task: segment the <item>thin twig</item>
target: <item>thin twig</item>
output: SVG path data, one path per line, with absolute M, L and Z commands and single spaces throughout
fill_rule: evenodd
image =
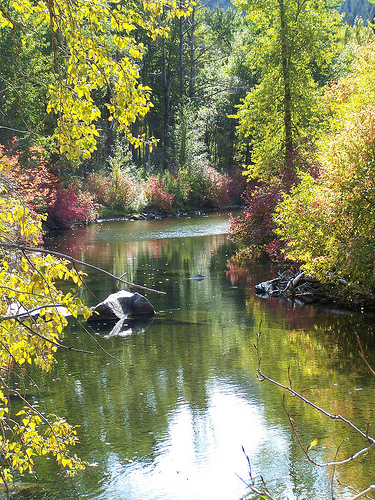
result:
M 263 498 L 267 498 L 270 500 L 277 500 L 271 494 L 268 490 L 265 484 L 263 477 L 261 477 L 262 482 L 265 489 L 266 490 L 262 491 L 255 486 L 255 481 L 252 475 L 251 464 L 250 459 L 246 452 L 245 451 L 244 447 L 242 445 L 242 450 L 247 460 L 249 471 L 250 484 L 248 483 L 236 473 L 237 477 L 253 492 L 259 495 Z
M 37 248 L 29 247 L 13 243 L 0 242 L 0 246 L 4 248 L 8 248 L 21 250 L 23 252 L 35 252 L 44 254 L 51 255 L 67 260 L 73 263 L 79 264 L 93 269 L 111 277 L 112 278 L 125 284 L 129 286 L 153 292 L 160 294 L 166 294 L 166 292 L 153 289 L 126 281 L 103 269 L 88 263 L 84 262 L 62 253 L 54 251 Z
M 320 467 L 324 467 L 344 464 L 354 460 L 358 457 L 370 451 L 375 445 L 375 439 L 362 431 L 349 420 L 340 415 L 334 415 L 320 407 L 289 387 L 274 380 L 264 374 L 261 369 L 261 362 L 259 344 L 261 333 L 257 333 L 257 343 L 256 347 L 258 358 L 258 380 L 262 381 L 266 380 L 290 393 L 293 396 L 295 396 L 321 413 L 334 420 L 342 421 L 365 439 L 371 443 L 370 445 L 360 450 L 346 459 L 340 461 L 336 461 L 320 464 L 311 459 L 308 453 L 308 449 L 304 448 L 294 428 L 294 421 L 288 414 L 288 417 L 294 433 L 301 447 L 309 461 Z
M 336 500 L 334 498 L 334 485 L 333 487 L 335 473 L 336 465 L 333 466 L 331 485 L 331 490 L 332 500 Z M 344 442 L 348 440 L 348 438 L 344 438 L 338 447 L 335 454 L 335 462 L 337 459 L 337 457 L 341 446 Z
M 11 393 L 16 396 L 31 410 L 40 417 L 40 418 L 50 429 L 57 442 L 58 442 L 58 438 L 56 434 L 50 421 L 34 406 L 29 403 L 17 390 L 13 389 L 10 388 L 5 382 L 4 378 L 0 375 L 0 380 L 1 384 L 5 387 L 8 392 Z M 17 422 L 13 421 L 13 423 L 17 424 Z M 61 449 L 62 453 L 65 453 L 62 451 Z
M 360 353 L 362 358 L 367 366 L 371 373 L 375 376 L 375 371 L 371 366 L 368 361 L 363 349 L 359 336 L 357 332 L 355 332 L 356 338 L 360 349 Z
M 19 319 L 16 320 L 24 327 L 27 329 L 30 335 L 35 335 L 37 336 L 46 342 L 47 342 L 57 347 L 76 352 L 88 354 L 93 354 L 93 352 L 74 348 L 70 346 L 66 346 L 62 344 L 46 337 L 19 320 Z
M 38 391 L 40 396 L 44 399 L 45 399 L 42 391 L 36 381 L 31 377 L 27 371 L 23 371 L 23 375 L 35 386 Z M 0 340 L 0 343 L 3 349 L 8 353 L 10 357 L 20 370 L 22 370 L 22 369 L 21 365 L 17 362 L 16 358 L 12 354 L 7 346 Z M 24 391 L 25 396 L 26 394 L 26 389 L 25 384 L 23 380 L 19 374 L 13 370 L 10 372 L 13 373 L 22 383 Z M 46 401 L 44 401 L 47 412 L 48 412 L 48 406 Z M 7 395 L 9 401 L 9 395 Z
M 76 319 L 77 321 L 80 326 L 84 331 L 97 345 L 105 354 L 112 358 L 116 361 L 121 363 L 121 360 L 115 356 L 109 353 L 100 343 L 97 339 L 82 323 L 77 317 Z
M 4 470 L 3 472 L 3 467 L 0 467 L 0 476 L 1 474 L 2 481 L 4 485 L 6 490 L 7 500 L 10 500 L 10 490 L 8 482 L 5 477 Z

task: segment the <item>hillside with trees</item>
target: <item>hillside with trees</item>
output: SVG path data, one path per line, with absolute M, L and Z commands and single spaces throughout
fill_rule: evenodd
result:
M 352 25 L 354 24 L 356 19 L 361 19 L 365 22 L 372 22 L 375 14 L 375 9 L 374 5 L 367 0 L 345 0 L 340 8 L 340 12 L 344 13 L 346 22 Z

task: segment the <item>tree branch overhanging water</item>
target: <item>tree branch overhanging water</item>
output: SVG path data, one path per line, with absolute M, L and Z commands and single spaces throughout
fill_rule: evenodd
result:
M 90 264 L 60 252 L 34 247 L 29 247 L 21 245 L 14 243 L 0 242 L 0 247 L 19 250 L 23 252 L 36 252 L 44 254 L 49 254 L 69 261 L 74 264 L 78 264 L 93 269 L 102 273 L 116 280 L 129 286 L 160 294 L 166 294 L 166 292 L 150 288 L 140 285 L 135 284 L 124 280 L 107 271 L 92 264 Z
M 259 381 L 267 381 L 279 387 L 294 397 L 296 397 L 322 414 L 333 420 L 340 421 L 348 426 L 363 438 L 371 444 L 359 450 L 343 460 L 337 460 L 337 455 L 342 442 L 336 451 L 335 458 L 333 461 L 321 463 L 316 462 L 309 454 L 309 450 L 318 442 L 315 439 L 309 446 L 305 447 L 302 442 L 295 428 L 294 420 L 289 413 L 285 405 L 285 392 L 284 392 L 282 405 L 290 423 L 293 433 L 296 438 L 299 445 L 306 457 L 313 465 L 320 467 L 333 467 L 332 482 L 332 498 L 334 498 L 333 493 L 333 480 L 336 466 L 346 464 L 353 461 L 358 458 L 367 454 L 371 449 L 375 447 L 375 438 L 369 435 L 369 423 L 365 432 L 360 429 L 355 425 L 351 421 L 339 414 L 333 414 L 309 400 L 304 396 L 293 389 L 291 382 L 290 371 L 288 368 L 288 378 L 290 386 L 285 385 L 271 378 L 263 373 L 261 364 L 260 343 L 261 332 L 259 332 L 254 346 L 257 353 L 258 366 L 257 373 L 257 377 Z M 265 487 L 262 492 L 256 488 L 252 477 L 249 459 L 247 456 L 250 473 L 250 485 L 244 481 L 253 493 L 261 495 L 265 498 L 275 499 Z M 375 490 L 375 485 L 371 484 L 367 488 L 353 496 L 350 500 L 356 500 L 368 495 Z M 362 357 L 366 360 L 362 347 L 358 338 Z M 374 373 L 373 369 L 368 365 L 371 369 L 371 373 Z M 262 477 L 263 485 L 264 481 Z

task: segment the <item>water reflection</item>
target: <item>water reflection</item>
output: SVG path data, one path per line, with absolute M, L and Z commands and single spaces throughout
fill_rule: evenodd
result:
M 111 337 L 126 337 L 133 334 L 143 333 L 147 327 L 151 324 L 155 317 L 146 315 L 144 317 L 136 318 L 130 318 L 117 320 L 91 320 L 88 322 L 90 327 L 96 332 L 100 333 L 105 340 Z
M 243 441 L 245 446 L 254 450 L 260 447 L 266 438 L 266 429 L 259 416 L 256 407 L 249 405 L 246 397 L 242 398 L 235 388 L 213 382 L 208 389 L 210 396 L 207 406 L 207 411 L 192 410 L 188 402 L 180 399 L 177 411 L 170 412 L 168 420 L 168 431 L 156 450 L 156 457 L 151 464 L 135 462 L 127 467 L 126 475 L 123 471 L 111 480 L 110 494 L 111 498 L 120 498 L 118 491 L 127 490 L 127 483 L 137 485 L 132 498 L 177 498 L 181 499 L 204 498 L 234 498 L 232 493 L 238 489 L 238 478 L 235 473 L 247 473 L 243 458 L 237 448 L 239 442 Z M 244 442 L 241 429 L 245 426 L 249 426 L 249 433 Z M 235 457 L 237 459 L 228 464 L 227 456 Z M 224 439 L 217 438 L 224 435 Z
M 227 215 L 216 214 L 209 218 L 195 219 L 109 223 L 76 230 L 48 240 L 49 245 L 119 275 L 124 273 L 127 280 L 162 290 L 166 295 L 146 293 L 157 312 L 152 322 L 139 329 L 120 324 L 122 335 L 110 335 L 111 327 L 104 334 L 92 333 L 105 349 L 97 348 L 72 317 L 64 338 L 67 344 L 95 351 L 93 357 L 62 351 L 50 378 L 38 381 L 43 388 L 46 404 L 79 426 L 79 455 L 97 465 L 75 479 L 56 478 L 56 469 L 49 462 L 41 468 L 40 481 L 48 486 L 54 499 L 127 500 L 149 499 L 238 500 L 249 491 L 239 478 L 248 479 L 248 465 L 242 446 L 249 457 L 254 477 L 264 477 L 270 490 L 284 498 L 331 499 L 330 471 L 317 468 L 307 461 L 296 441 L 282 406 L 282 394 L 276 387 L 256 380 L 257 357 L 254 345 L 257 332 L 262 329 L 261 348 L 263 370 L 271 377 L 295 388 L 333 413 L 342 413 L 362 427 L 373 420 L 374 381 L 359 355 L 354 332 L 360 333 L 366 354 L 374 353 L 373 319 L 358 314 L 332 315 L 322 308 L 306 307 L 275 299 L 265 300 L 254 295 L 254 285 L 276 272 L 259 266 L 245 272 L 226 265 L 233 249 L 225 234 Z M 304 444 L 319 439 L 314 451 L 317 461 L 331 460 L 343 439 L 349 435 L 351 440 L 339 449 L 349 455 L 361 444 L 357 438 L 294 398 L 288 396 L 285 402 Z M 340 486 L 335 483 L 335 493 L 342 499 L 352 496 L 345 483 L 360 489 L 373 482 L 374 459 L 370 456 L 342 473 Z M 88 288 L 79 291 L 84 302 L 92 306 L 121 286 L 91 269 L 87 278 Z M 207 276 L 202 282 L 188 279 L 198 273 Z

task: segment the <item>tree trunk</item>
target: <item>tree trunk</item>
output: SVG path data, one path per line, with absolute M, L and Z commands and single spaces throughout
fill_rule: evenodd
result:
M 167 71 L 167 59 L 166 54 L 165 39 L 163 37 L 163 50 L 162 73 L 163 83 L 164 105 L 164 167 L 167 168 L 169 162 L 168 162 L 170 143 L 170 105 L 171 107 L 170 98 L 170 82 L 168 82 Z
M 191 15 L 188 22 L 192 23 L 191 24 L 191 29 L 189 35 L 188 33 L 189 43 L 190 67 L 189 90 L 189 98 L 193 98 L 195 91 L 195 49 L 194 45 L 195 27 L 195 8 L 194 6 Z
M 113 155 L 113 147 L 114 143 L 113 130 L 113 126 L 114 122 L 113 121 L 108 119 L 110 114 L 108 109 L 106 105 L 104 108 L 105 109 L 106 129 L 106 156 L 107 158 Z M 106 100 L 109 104 L 111 97 L 111 93 L 109 87 L 107 89 Z
M 184 21 L 182 17 L 181 17 L 179 21 L 179 75 L 180 93 L 180 97 L 181 109 L 183 109 L 184 91 L 184 75 L 183 54 L 183 29 Z
M 134 164 L 138 167 L 139 167 L 141 163 L 140 158 L 140 148 L 133 145 L 131 145 L 132 160 Z M 139 118 L 136 118 L 136 119 L 132 126 L 132 133 L 135 138 L 139 135 Z
M 281 40 L 282 76 L 283 74 L 284 94 L 283 98 L 284 110 L 285 145 L 285 165 L 287 165 L 290 159 L 290 155 L 293 149 L 292 120 L 291 105 L 292 99 L 291 94 L 290 81 L 289 60 L 288 53 L 287 30 L 285 15 L 285 11 L 284 0 L 279 0 L 280 16 Z

